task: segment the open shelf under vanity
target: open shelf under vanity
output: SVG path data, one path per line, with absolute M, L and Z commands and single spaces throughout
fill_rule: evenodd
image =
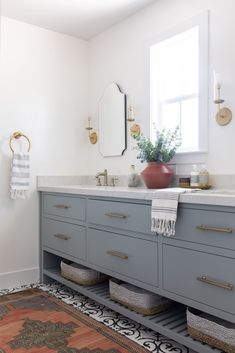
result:
M 196 351 L 202 353 L 223 353 L 222 351 L 192 339 L 187 332 L 186 309 L 184 305 L 179 304 L 168 310 L 155 315 L 145 316 L 127 308 L 111 299 L 109 293 L 109 284 L 106 282 L 91 286 L 83 286 L 75 283 L 61 276 L 60 267 L 56 266 L 51 268 L 43 270 L 44 280 L 47 277 L 56 281 L 86 296 L 135 321 L 142 324 L 147 327 Z

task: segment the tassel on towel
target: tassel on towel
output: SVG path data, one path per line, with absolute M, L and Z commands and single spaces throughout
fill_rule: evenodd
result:
M 166 236 L 170 237 L 175 235 L 175 226 L 177 218 L 177 214 L 178 204 L 180 194 L 187 192 L 192 192 L 192 189 L 170 188 L 168 189 L 161 189 L 156 191 L 152 200 L 151 231 Z
M 17 153 L 13 153 L 12 166 L 11 174 L 10 189 L 10 196 L 12 199 L 16 199 L 20 198 L 23 199 L 28 198 L 28 197 L 30 182 L 29 180 L 30 174 L 29 153 L 25 153 L 19 152 Z

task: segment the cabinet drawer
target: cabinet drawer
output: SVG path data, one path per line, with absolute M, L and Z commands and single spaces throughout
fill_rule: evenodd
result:
M 88 261 L 94 265 L 96 265 L 113 272 L 121 274 L 151 285 L 158 286 L 158 252 L 157 243 L 129 237 L 118 234 L 91 229 L 88 230 Z
M 151 233 L 151 206 L 114 201 L 92 200 L 88 200 L 88 221 L 91 223 L 101 225 L 108 226 L 125 230 L 130 230 L 135 232 L 146 233 Z
M 176 234 L 175 238 L 181 239 L 186 241 L 190 241 L 223 248 L 231 249 L 235 249 L 235 214 L 233 213 L 217 211 L 203 210 L 181 208 L 179 209 L 178 218 L 176 224 Z
M 84 227 L 79 226 L 71 224 L 44 218 L 42 224 L 42 235 L 43 245 L 55 250 L 62 252 L 62 253 L 70 255 L 79 259 L 86 260 L 86 231 Z
M 164 244 L 163 247 L 163 285 L 164 289 L 171 292 L 196 301 L 230 313 L 235 315 L 235 259 L 233 258 L 201 252 L 183 248 L 175 247 Z
M 47 214 L 65 217 L 82 221 L 85 221 L 86 217 L 86 203 L 85 199 L 66 196 L 48 195 L 44 195 L 43 200 L 43 210 L 45 214 Z

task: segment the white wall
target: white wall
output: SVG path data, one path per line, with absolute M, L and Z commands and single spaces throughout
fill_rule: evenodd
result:
M 148 40 L 158 36 L 174 26 L 179 24 L 206 10 L 210 10 L 209 37 L 209 56 L 210 60 L 209 71 L 209 99 L 209 116 L 204 118 L 209 120 L 209 152 L 207 158 L 207 164 L 209 171 L 213 174 L 235 174 L 235 165 L 234 161 L 235 141 L 234 137 L 235 117 L 230 125 L 223 127 L 218 126 L 215 121 L 216 108 L 212 101 L 212 73 L 214 69 L 224 76 L 224 84 L 222 88 L 222 93 L 228 106 L 235 112 L 235 48 L 233 44 L 233 33 L 235 33 L 235 23 L 234 19 L 235 7 L 235 0 L 159 0 L 150 6 L 91 40 L 89 46 L 90 65 L 89 70 L 89 104 L 90 114 L 94 120 L 94 126 L 98 125 L 97 109 L 99 100 L 106 85 L 113 81 L 118 83 L 126 94 L 134 96 L 134 106 L 136 119 L 145 134 L 149 134 L 149 98 L 148 75 L 146 57 Z M 140 169 L 144 167 L 137 164 L 136 151 L 131 150 L 135 142 L 128 136 L 128 149 L 123 157 L 107 158 L 102 158 L 98 151 L 98 146 L 88 145 L 91 163 L 89 165 L 89 173 L 93 174 L 98 170 L 106 168 L 113 174 L 123 174 L 128 173 L 130 164 L 136 163 Z
M 36 190 L 36 175 L 69 175 L 84 174 L 86 170 L 86 160 L 84 152 L 86 145 L 87 138 L 84 128 L 85 118 L 87 114 L 87 42 L 3 17 L 1 25 L 0 99 L 0 215 L 0 288 L 10 287 L 24 283 L 32 283 L 38 279 L 38 246 L 39 238 L 38 209 L 38 198 Z M 11 201 L 8 196 L 11 155 L 8 144 L 11 133 L 18 130 L 23 132 L 32 140 L 31 163 L 31 198 L 27 201 Z

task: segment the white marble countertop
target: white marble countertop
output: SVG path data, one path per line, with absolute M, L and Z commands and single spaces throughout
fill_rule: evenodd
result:
M 155 189 L 137 188 L 121 187 L 117 186 L 113 187 L 109 186 L 105 187 L 103 186 L 99 187 L 91 185 L 59 185 L 49 186 L 43 185 L 45 186 L 38 186 L 38 191 L 47 192 L 57 193 L 72 194 L 94 196 L 109 197 L 124 198 L 144 200 L 152 200 L 156 191 Z M 230 206 L 235 207 L 235 190 L 223 189 L 214 189 L 206 191 L 196 191 L 184 193 L 180 195 L 180 202 L 185 203 L 202 204 L 207 205 Z

